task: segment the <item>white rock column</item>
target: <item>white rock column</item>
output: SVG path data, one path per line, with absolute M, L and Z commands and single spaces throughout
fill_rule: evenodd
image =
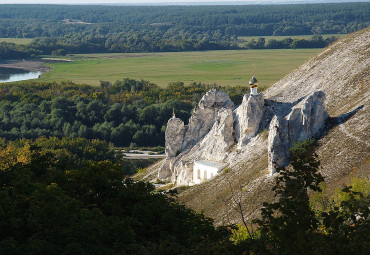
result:
M 180 119 L 175 117 L 173 117 L 168 121 L 165 133 L 165 144 L 166 158 L 161 168 L 158 173 L 158 179 L 164 181 L 168 181 L 172 174 L 170 163 L 171 163 L 171 159 L 175 157 L 180 153 L 181 147 L 183 143 L 184 138 L 185 130 L 184 122 Z
M 272 119 L 269 130 L 268 147 L 268 155 L 269 169 L 271 174 L 275 174 L 277 166 L 286 166 L 289 162 L 290 155 L 289 154 L 289 148 L 296 142 L 311 138 L 318 133 L 319 130 L 323 127 L 328 116 L 325 103 L 325 93 L 321 91 L 316 91 L 309 95 L 301 102 L 293 108 L 289 114 L 283 118 L 280 118 L 276 116 Z
M 264 110 L 264 98 L 262 93 L 256 95 L 252 95 L 248 94 L 244 95 L 242 103 L 238 108 L 234 110 L 234 125 L 235 131 L 234 135 L 235 139 L 238 143 L 239 148 L 244 145 L 248 143 L 251 138 L 257 135 L 261 121 L 262 121 Z

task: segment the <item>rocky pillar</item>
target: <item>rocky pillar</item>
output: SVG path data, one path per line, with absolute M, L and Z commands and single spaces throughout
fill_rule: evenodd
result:
M 264 100 L 263 95 L 264 94 L 260 93 L 256 95 L 252 95 L 248 94 L 244 95 L 242 103 L 234 112 L 234 125 L 235 131 L 234 135 L 235 139 L 238 143 L 238 148 L 248 143 L 250 139 L 255 136 L 258 132 L 261 121 L 263 117 L 264 109 Z
M 289 162 L 289 156 L 288 152 L 289 148 L 287 133 L 286 128 L 286 124 L 285 120 L 275 115 L 270 123 L 268 139 L 268 167 L 270 171 L 271 175 L 275 173 L 277 167 L 282 166 L 286 166 Z
M 275 174 L 277 166 L 286 166 L 289 162 L 289 148 L 294 145 L 295 142 L 299 142 L 311 138 L 318 133 L 319 130 L 323 127 L 328 116 L 325 104 L 326 97 L 324 92 L 320 91 L 315 91 L 315 92 L 307 96 L 303 101 L 293 108 L 289 114 L 284 118 L 280 118 L 276 116 L 271 120 L 268 142 L 268 155 L 269 169 L 271 174 Z
M 165 133 L 165 144 L 166 158 L 161 168 L 158 173 L 158 178 L 163 181 L 167 181 L 171 177 L 172 173 L 170 166 L 171 159 L 175 157 L 180 153 L 181 147 L 183 143 L 184 138 L 185 130 L 184 122 L 178 118 L 173 117 L 168 121 Z

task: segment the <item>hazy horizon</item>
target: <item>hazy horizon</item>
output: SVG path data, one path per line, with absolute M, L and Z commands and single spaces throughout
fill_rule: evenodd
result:
M 105 1 L 101 0 L 0 0 L 0 4 L 61 4 L 76 5 L 80 4 L 87 5 L 91 4 L 108 5 L 146 5 L 144 4 L 153 5 L 182 5 L 182 4 L 186 5 L 217 4 L 229 5 L 240 4 L 287 4 L 292 3 L 296 4 L 303 3 L 333 3 L 356 2 L 370 2 L 370 0 L 109 0 Z

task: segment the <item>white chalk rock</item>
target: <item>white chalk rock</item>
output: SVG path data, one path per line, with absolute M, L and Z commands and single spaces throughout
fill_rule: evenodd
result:
M 185 130 L 184 122 L 178 118 L 173 117 L 168 121 L 165 133 L 165 144 L 166 158 L 158 173 L 158 179 L 164 181 L 168 181 L 172 175 L 171 166 L 171 159 L 177 156 L 180 152 L 183 142 L 184 138 Z
M 296 142 L 311 138 L 318 133 L 319 130 L 323 127 L 328 116 L 325 104 L 325 93 L 321 91 L 316 91 L 309 95 L 301 102 L 292 108 L 289 114 L 283 119 L 275 116 L 271 122 L 269 131 L 268 146 L 268 153 L 269 169 L 272 174 L 276 172 L 276 166 L 286 166 L 289 162 L 289 148 Z
M 234 128 L 235 126 L 234 135 L 235 139 L 238 143 L 239 148 L 248 143 L 252 137 L 256 136 L 258 132 L 263 115 L 264 111 L 264 101 L 263 94 L 259 93 L 258 95 L 252 95 L 248 94 L 244 95 L 242 103 L 238 108 L 234 110 Z

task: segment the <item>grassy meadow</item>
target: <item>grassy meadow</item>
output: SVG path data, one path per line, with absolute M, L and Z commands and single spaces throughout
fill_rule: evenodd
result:
M 124 78 L 143 79 L 157 84 L 163 87 L 167 86 L 169 82 L 182 81 L 186 84 L 194 82 L 201 82 L 207 84 L 215 84 L 226 86 L 245 85 L 252 75 L 253 69 L 253 64 L 255 64 L 255 72 L 257 77 L 260 81 L 260 86 L 266 87 L 271 85 L 302 64 L 318 53 L 321 49 L 280 49 L 278 50 L 244 50 L 189 52 L 120 54 L 87 54 L 69 55 L 65 57 L 74 60 L 73 62 L 65 62 L 48 64 L 53 70 L 43 74 L 39 80 L 44 81 L 55 81 L 70 80 L 76 83 L 83 84 L 100 85 L 100 80 L 104 80 L 113 82 Z
M 0 42 L 5 42 L 18 44 L 22 44 L 26 45 L 31 43 L 33 40 L 33 38 L 0 38 Z

